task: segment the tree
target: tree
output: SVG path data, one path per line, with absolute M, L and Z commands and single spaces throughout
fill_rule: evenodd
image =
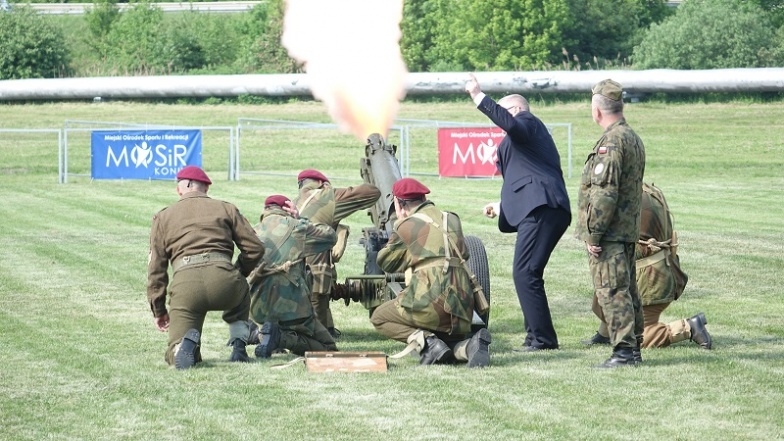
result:
M 52 78 L 68 74 L 69 57 L 63 34 L 60 29 L 53 25 L 49 18 L 38 14 L 30 8 L 23 5 L 15 5 L 11 11 L 0 11 L 0 69 L 0 79 L 47 78 Z
M 573 63 L 580 67 L 580 60 L 619 60 L 624 64 L 630 57 L 634 47 L 641 39 L 641 35 L 651 24 L 660 22 L 672 12 L 664 0 L 608 0 L 604 1 L 582 0 L 569 0 L 570 11 L 574 18 L 572 26 L 565 30 L 564 35 L 566 54 L 570 54 L 573 58 L 565 60 L 568 66 L 574 67 Z
M 633 56 L 634 66 L 641 69 L 661 68 L 684 69 L 702 69 L 781 66 L 782 60 L 782 44 L 767 14 L 754 4 L 732 0 L 689 0 L 678 7 L 676 14 L 659 25 L 653 25 L 639 46 L 635 48 Z

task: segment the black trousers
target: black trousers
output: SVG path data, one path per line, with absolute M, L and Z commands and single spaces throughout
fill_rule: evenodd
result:
M 559 346 L 557 337 L 553 324 L 544 286 L 543 273 L 553 250 L 571 222 L 571 213 L 563 209 L 541 206 L 532 211 L 516 228 L 517 234 L 513 265 L 513 277 L 519 302 L 523 315 L 526 334 L 524 345 L 545 349 L 555 349 Z M 506 231 L 515 230 L 502 215 L 499 219 L 499 230 Z

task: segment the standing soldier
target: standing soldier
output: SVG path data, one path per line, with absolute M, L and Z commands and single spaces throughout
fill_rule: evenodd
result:
M 179 369 L 186 369 L 201 361 L 200 338 L 207 311 L 224 311 L 223 318 L 229 324 L 230 334 L 229 345 L 234 347 L 229 361 L 249 361 L 245 347 L 249 336 L 248 319 L 250 300 L 246 278 L 264 254 L 264 248 L 251 226 L 234 205 L 210 198 L 207 194 L 211 181 L 203 170 L 196 166 L 186 166 L 176 176 L 179 201 L 157 213 L 153 218 L 150 236 L 147 294 L 157 329 L 169 334 L 165 361 Z M 172 268 L 169 311 L 166 306 L 167 287 L 170 283 L 167 269 L 170 261 Z M 236 263 L 232 264 L 235 243 L 240 251 Z
M 328 331 L 316 318 L 311 304 L 309 288 L 305 278 L 305 258 L 329 249 L 335 244 L 336 234 L 329 225 L 311 223 L 305 219 L 298 219 L 298 213 L 292 202 L 286 196 L 274 195 L 265 199 L 265 207 L 256 230 L 267 251 L 261 262 L 248 278 L 251 288 L 251 303 L 250 308 L 252 321 L 263 324 L 261 331 L 261 340 L 255 350 L 255 356 L 268 359 L 277 348 L 288 349 L 299 355 L 304 355 L 305 351 L 337 351 L 334 340 Z
M 640 212 L 642 187 L 645 164 L 645 152 L 643 142 L 626 122 L 623 113 L 622 86 L 614 80 L 606 79 L 593 86 L 591 107 L 593 120 L 605 130 L 585 162 L 578 197 L 578 208 L 579 216 L 576 228 L 576 236 L 584 242 L 589 256 L 589 264 L 594 286 L 594 295 L 608 324 L 609 337 L 613 348 L 612 356 L 599 367 L 611 368 L 643 362 L 639 351 L 643 335 L 643 318 L 635 275 L 635 249 L 640 227 Z
M 294 201 L 301 216 L 315 223 L 322 223 L 331 226 L 338 234 L 339 245 L 334 254 L 331 248 L 306 259 L 307 266 L 312 275 L 311 300 L 318 319 L 329 331 L 334 339 L 341 335 L 334 325 L 329 303 L 332 286 L 337 277 L 335 264 L 344 250 L 349 228 L 339 224 L 342 220 L 357 211 L 372 206 L 382 194 L 375 186 L 366 183 L 355 187 L 333 188 L 327 177 L 317 170 L 307 169 L 298 174 L 299 197 Z
M 483 367 L 489 364 L 490 332 L 482 327 L 471 339 L 466 338 L 471 329 L 474 307 L 473 286 L 467 262 L 470 256 L 465 244 L 460 220 L 454 213 L 443 212 L 424 197 L 430 190 L 415 179 L 403 178 L 393 185 L 394 204 L 398 219 L 386 246 L 378 252 L 377 263 L 387 273 L 406 272 L 406 288 L 394 299 L 386 302 L 374 310 L 370 321 L 380 333 L 395 340 L 407 343 L 420 352 L 420 363 L 424 365 L 449 363 L 455 360 L 466 361 L 469 367 Z
M 644 324 L 643 348 L 666 347 L 681 341 L 690 340 L 704 349 L 712 349 L 712 338 L 706 327 L 707 321 L 705 314 L 701 312 L 687 319 L 681 319 L 666 324 L 659 321 L 661 314 L 671 303 L 679 298 L 685 288 L 688 277 L 681 269 L 679 260 L 677 235 L 673 228 L 672 217 L 664 195 L 658 187 L 644 182 L 641 202 L 641 226 L 635 254 L 636 262 L 636 279 L 642 305 Z M 594 298 L 592 309 L 600 320 L 599 329 L 593 337 L 582 342 L 587 345 L 610 344 L 606 323 L 602 314 L 602 310 Z

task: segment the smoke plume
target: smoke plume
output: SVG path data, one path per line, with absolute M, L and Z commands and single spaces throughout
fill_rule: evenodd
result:
M 399 24 L 402 18 L 403 0 L 287 0 L 282 41 L 290 56 L 303 64 L 308 75 L 314 97 L 324 102 L 333 120 L 345 131 L 351 133 L 364 142 L 371 133 L 378 133 L 386 137 L 399 108 L 399 103 L 405 94 L 404 82 L 407 71 L 400 52 L 399 42 L 401 35 Z

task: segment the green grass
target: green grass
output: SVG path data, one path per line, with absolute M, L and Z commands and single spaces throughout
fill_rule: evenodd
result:
M 203 337 L 204 366 L 183 373 L 168 368 L 162 359 L 167 337 L 154 329 L 145 295 L 146 262 L 151 215 L 177 199 L 172 182 L 90 181 L 88 137 L 69 138 L 71 173 L 68 184 L 57 184 L 57 137 L 0 132 L 0 220 L 0 438 L 12 440 L 69 439 L 276 439 L 637 440 L 673 439 L 748 440 L 774 439 L 784 437 L 784 307 L 781 302 L 784 228 L 784 102 L 685 104 L 649 103 L 628 105 L 626 117 L 647 145 L 646 178 L 664 189 L 680 235 L 682 263 L 690 278 L 683 297 L 664 312 L 665 322 L 705 311 L 716 349 L 704 352 L 691 342 L 645 352 L 643 367 L 605 371 L 592 368 L 610 355 L 607 348 L 584 348 L 578 341 L 594 333 L 597 321 L 590 311 L 591 289 L 586 256 L 571 227 L 556 249 L 546 272 L 546 286 L 562 350 L 528 355 L 510 351 L 523 343 L 522 321 L 509 270 L 515 236 L 502 234 L 479 211 L 486 202 L 497 199 L 500 179 L 438 179 L 434 130 L 412 129 L 412 170 L 428 185 L 438 206 L 460 213 L 466 233 L 480 237 L 487 248 L 491 278 L 492 367 L 477 371 L 458 366 L 419 367 L 414 357 L 391 361 L 388 374 L 310 374 L 300 365 L 279 371 L 269 368 L 292 357 L 241 365 L 228 364 L 227 329 L 218 312 L 209 314 Z M 242 143 L 242 180 L 227 182 L 227 141 L 205 142 L 205 167 L 215 182 L 210 195 L 233 202 L 254 223 L 266 196 L 272 193 L 294 194 L 296 173 L 303 168 L 318 167 L 340 186 L 358 183 L 363 143 L 330 130 L 252 132 Z M 106 121 L 197 126 L 229 126 L 241 117 L 329 121 L 321 103 L 300 101 L 276 105 L 165 105 L 114 102 L 13 105 L 0 106 L 1 128 L 62 128 L 65 120 Z M 582 161 L 602 131 L 591 121 L 588 102 L 536 105 L 533 110 L 546 122 L 571 122 L 574 130 L 574 176 L 566 181 L 574 208 Z M 332 304 L 337 326 L 343 331 L 339 349 L 396 352 L 404 346 L 377 335 L 361 305 Z M 466 98 L 465 103 L 403 103 L 399 117 L 488 123 Z M 352 231 L 349 247 L 339 267 L 340 279 L 362 272 L 364 253 L 357 241 L 369 218 L 362 212 L 347 219 Z M 566 141 L 558 140 L 564 162 Z

